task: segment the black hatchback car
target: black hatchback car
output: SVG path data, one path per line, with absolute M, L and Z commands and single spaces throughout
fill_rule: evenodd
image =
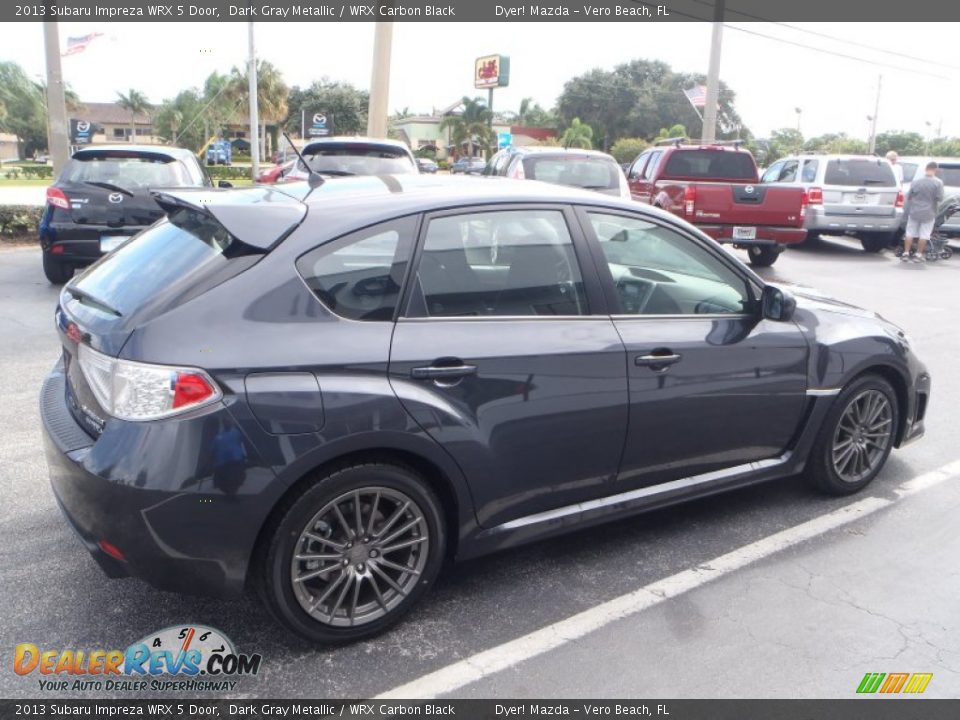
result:
M 59 176 L 46 192 L 46 207 L 39 226 L 44 273 L 51 283 L 62 284 L 71 277 L 76 269 L 90 264 L 163 216 L 163 212 L 150 195 L 152 188 L 206 187 L 213 183 L 193 153 L 181 148 L 145 145 L 106 145 L 86 147 L 75 152 Z
M 252 585 L 284 626 L 315 641 L 346 641 L 375 633 L 394 623 L 429 590 L 445 560 L 467 558 L 680 501 L 802 472 L 822 491 L 852 494 L 874 480 L 893 448 L 921 435 L 931 380 L 903 332 L 871 312 L 766 283 L 689 224 L 649 206 L 538 183 L 416 176 L 338 179 L 309 192 L 306 185 L 157 193 L 167 217 L 66 285 L 56 315 L 63 355 L 42 388 L 41 407 L 53 490 L 67 517 L 108 576 L 139 576 L 160 589 L 231 596 Z

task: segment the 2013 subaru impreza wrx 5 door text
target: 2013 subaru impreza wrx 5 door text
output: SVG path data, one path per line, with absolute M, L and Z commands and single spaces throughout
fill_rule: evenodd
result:
M 138 575 L 160 589 L 229 595 L 254 586 L 274 616 L 292 631 L 316 641 L 342 641 L 374 634 L 395 622 L 425 594 L 448 558 L 463 559 L 686 499 L 802 472 L 821 490 L 842 495 L 860 490 L 874 479 L 893 448 L 921 435 L 931 380 L 903 332 L 876 315 L 845 304 L 767 284 L 682 219 L 629 201 L 539 183 L 410 175 L 334 180 L 311 190 L 304 184 L 231 190 L 181 190 L 155 194 L 167 216 L 64 287 L 56 317 L 64 352 L 42 389 L 41 407 L 53 488 L 66 516 L 108 576 Z

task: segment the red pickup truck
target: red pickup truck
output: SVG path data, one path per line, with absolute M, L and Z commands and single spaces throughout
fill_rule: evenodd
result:
M 735 145 L 688 145 L 679 140 L 651 147 L 640 154 L 630 166 L 627 175 L 632 198 L 667 210 L 685 219 L 716 240 L 747 250 L 751 265 L 771 266 L 787 245 L 802 243 L 806 238 L 804 224 L 807 196 L 802 188 L 761 185 L 756 164 L 750 152 Z

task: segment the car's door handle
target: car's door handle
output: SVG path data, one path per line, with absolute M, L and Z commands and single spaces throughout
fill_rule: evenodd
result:
M 454 379 L 476 374 L 478 368 L 474 365 L 464 364 L 459 365 L 416 367 L 411 370 L 411 376 L 416 379 Z
M 635 357 L 635 365 L 643 367 L 649 367 L 654 370 L 662 370 L 682 360 L 682 355 L 668 351 L 655 351 L 648 354 Z

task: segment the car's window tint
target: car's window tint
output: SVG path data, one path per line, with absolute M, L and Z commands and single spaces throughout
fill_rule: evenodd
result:
M 648 180 L 652 179 L 659 164 L 662 155 L 662 151 L 656 151 L 650 154 L 650 158 L 644 172 L 644 179 Z
M 303 151 L 304 158 L 314 172 L 323 174 L 342 175 L 414 174 L 418 171 L 409 156 L 403 149 L 389 146 L 372 145 L 360 143 L 336 143 L 330 142 L 307 146 Z M 297 167 L 302 171 L 306 171 L 301 161 Z
M 475 213 L 435 219 L 429 222 L 418 269 L 414 305 L 420 313 L 435 317 L 536 316 L 580 315 L 588 313 L 583 282 L 563 213 L 555 210 L 511 210 Z
M 650 153 L 644 152 L 635 161 L 629 172 L 631 178 L 636 177 L 640 177 L 644 169 L 646 163 L 650 156 Z
M 619 188 L 619 169 L 615 162 L 602 157 L 569 155 L 559 156 L 534 156 L 523 159 L 524 175 L 526 179 L 538 180 L 554 184 L 596 190 Z
M 799 162 L 795 160 L 790 161 L 786 161 L 778 176 L 777 181 L 779 182 L 786 183 L 795 182 L 797 177 L 797 173 L 799 166 Z
M 333 312 L 348 319 L 370 321 L 392 321 L 412 245 L 415 228 L 415 218 L 409 217 L 374 226 L 329 242 L 302 256 L 297 262 L 298 271 L 319 300 Z
M 200 184 L 191 179 L 183 163 L 176 160 L 142 156 L 127 156 L 93 155 L 91 156 L 78 156 L 69 161 L 61 177 L 64 181 L 74 183 L 107 183 L 130 190 L 158 187 L 177 187 L 190 186 Z
M 769 167 L 764 173 L 761 179 L 761 183 L 770 183 L 775 182 L 779 179 L 780 172 L 784 164 L 784 161 L 778 161 Z
M 819 166 L 819 160 L 806 160 L 803 167 L 802 174 L 802 182 L 814 182 L 816 179 Z
M 744 279 L 708 251 L 676 231 L 638 218 L 590 212 L 591 222 L 613 277 L 623 314 L 638 315 L 683 315 L 688 314 L 743 313 L 752 305 Z
M 755 179 L 756 169 L 752 156 L 745 152 L 718 150 L 675 150 L 669 157 L 663 175 L 675 178 L 721 178 L 751 181 Z
M 826 166 L 824 184 L 829 185 L 852 186 L 893 186 L 897 185 L 891 165 L 885 160 L 861 158 L 853 158 L 849 159 L 841 159 L 829 160 Z
M 955 187 L 960 186 L 960 166 L 949 166 L 941 165 L 937 173 L 937 174 L 946 186 Z

